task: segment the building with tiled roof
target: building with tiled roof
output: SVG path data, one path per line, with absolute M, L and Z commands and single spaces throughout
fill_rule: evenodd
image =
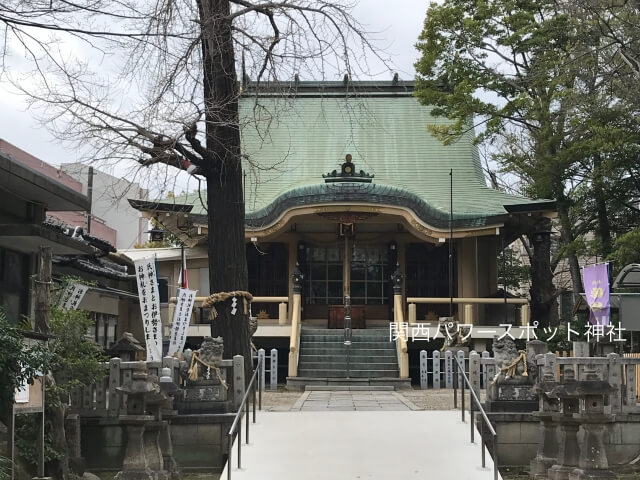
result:
M 290 305 L 293 293 L 290 279 L 297 262 L 305 276 L 302 297 L 302 325 L 327 326 L 333 306 L 342 306 L 344 294 L 349 294 L 367 328 L 387 326 L 393 317 L 392 273 L 398 265 L 404 276 L 403 293 L 405 313 L 413 321 L 448 316 L 451 297 L 470 300 L 453 305 L 453 314 L 459 321 L 476 325 L 496 325 L 506 320 L 499 306 L 484 306 L 471 299 L 495 297 L 498 290 L 496 257 L 502 248 L 531 228 L 540 216 L 554 216 L 554 202 L 512 195 L 487 187 L 472 132 L 446 146 L 428 132 L 427 125 L 446 122 L 430 115 L 430 109 L 420 105 L 413 95 L 413 83 L 397 81 L 389 82 L 295 82 L 245 86 L 240 104 L 240 123 L 246 176 L 245 187 L 246 233 L 250 291 L 257 296 L 288 297 Z M 131 202 L 147 216 L 156 218 L 191 249 L 194 268 L 205 269 L 208 224 L 206 214 L 206 190 L 155 202 Z M 208 295 L 208 274 L 190 276 L 201 295 Z M 253 306 L 270 318 L 278 317 L 277 303 Z M 418 298 L 413 307 L 407 307 L 406 299 Z M 193 324 L 193 335 L 206 329 Z M 449 268 L 449 243 L 452 247 L 452 264 Z M 508 313 L 511 321 L 517 322 L 512 308 Z

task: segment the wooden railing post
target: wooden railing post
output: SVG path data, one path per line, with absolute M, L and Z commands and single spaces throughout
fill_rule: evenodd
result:
M 521 325 L 524 326 L 529 325 L 530 317 L 530 306 L 527 304 L 523 304 L 521 307 Z
M 301 324 L 301 303 L 302 281 L 304 277 L 297 265 L 292 276 L 293 290 L 292 320 L 291 325 L 291 330 L 289 354 L 288 369 L 288 377 L 297 377 L 298 371 L 298 353 Z
M 278 322 L 281 326 L 287 323 L 287 305 L 284 301 L 279 304 L 279 313 Z
M 416 304 L 414 303 L 409 303 L 408 308 L 408 322 L 409 324 L 413 324 L 417 323 L 417 315 Z
M 400 270 L 399 264 L 392 276 L 394 295 L 394 318 L 396 325 L 396 330 L 398 333 L 398 337 L 396 341 L 396 346 L 398 355 L 399 369 L 399 378 L 404 379 L 409 378 L 409 373 L 407 340 L 404 325 L 404 315 L 402 289 L 403 275 Z

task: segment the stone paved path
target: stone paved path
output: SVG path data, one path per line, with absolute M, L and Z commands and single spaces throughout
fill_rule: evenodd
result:
M 278 411 L 258 412 L 257 424 L 251 424 L 249 445 L 242 444 L 242 468 L 237 469 L 237 443 L 232 450 L 232 479 L 237 480 L 260 480 L 267 479 L 290 480 L 327 480 L 352 480 L 356 479 L 383 480 L 430 478 L 464 480 L 493 480 L 493 466 L 490 455 L 487 455 L 487 468 L 480 468 L 480 445 L 469 441 L 469 424 L 461 422 L 459 411 L 424 411 L 398 392 L 372 391 L 310 391 L 301 393 L 293 405 L 278 405 Z M 222 480 L 227 477 L 228 463 L 221 475 Z
M 410 401 L 395 392 L 389 391 L 308 391 L 303 394 L 292 408 L 293 411 L 395 411 L 418 410 Z

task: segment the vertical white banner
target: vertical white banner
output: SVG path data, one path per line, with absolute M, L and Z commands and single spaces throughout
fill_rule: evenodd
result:
M 60 298 L 58 305 L 60 309 L 65 310 L 74 310 L 78 309 L 79 305 L 87 292 L 89 287 L 85 285 L 81 284 L 73 283 L 75 284 L 68 284 L 65 288 Z
M 158 287 L 155 263 L 155 258 L 151 258 L 143 259 L 134 262 L 135 266 L 136 276 L 141 314 L 144 330 L 147 355 L 147 361 L 162 361 L 162 325 L 160 313 L 159 291 Z
M 189 325 L 196 293 L 196 290 L 192 290 L 179 288 L 171 328 L 168 356 L 178 356 L 182 353 L 186 340 Z

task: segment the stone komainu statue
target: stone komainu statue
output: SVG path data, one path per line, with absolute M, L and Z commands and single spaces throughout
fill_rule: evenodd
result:
M 506 335 L 502 338 L 494 337 L 492 348 L 497 371 L 492 383 L 497 384 L 530 384 L 534 382 L 537 371 L 535 364 L 535 360 L 527 357 L 527 353 L 523 350 L 518 350 L 513 340 Z
M 470 334 L 469 327 L 460 327 L 457 321 L 453 320 L 449 317 L 444 317 L 444 319 L 440 320 L 438 325 L 439 333 L 444 337 L 444 343 L 441 351 L 445 350 L 448 347 L 458 347 L 467 346 L 468 341 L 465 337 Z
M 223 357 L 224 345 L 222 337 L 213 338 L 208 336 L 203 339 L 200 349 L 191 353 L 188 358 L 185 352 L 185 360 L 187 360 L 189 367 L 188 373 L 190 381 L 194 381 L 198 379 L 210 377 L 212 368 L 218 375 L 218 366 Z

